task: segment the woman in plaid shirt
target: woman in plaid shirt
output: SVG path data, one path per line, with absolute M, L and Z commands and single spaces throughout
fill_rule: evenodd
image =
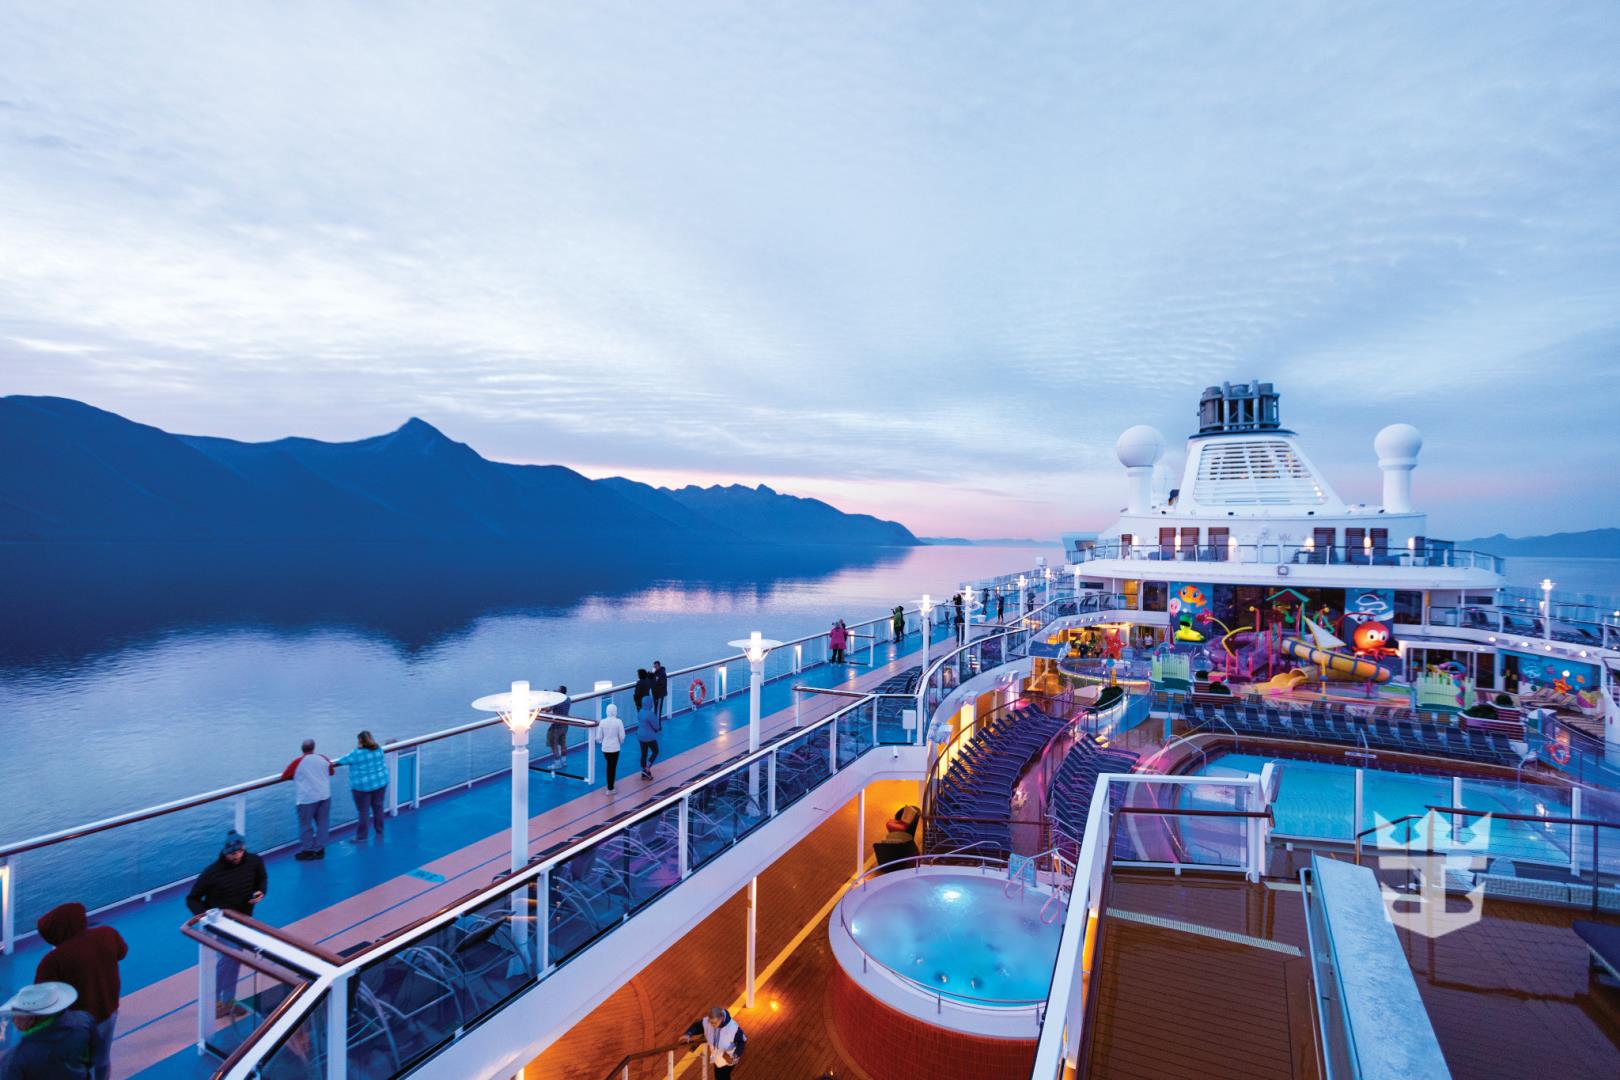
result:
M 349 767 L 350 790 L 358 816 L 355 842 L 364 842 L 368 837 L 368 812 L 379 840 L 383 838 L 384 822 L 383 814 L 384 796 L 388 781 L 385 755 L 369 731 L 361 731 L 358 735 L 356 747 L 333 764 Z

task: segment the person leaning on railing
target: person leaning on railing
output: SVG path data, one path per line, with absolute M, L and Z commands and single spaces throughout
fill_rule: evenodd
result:
M 218 857 L 197 877 L 186 897 L 186 903 L 193 916 L 214 909 L 221 909 L 251 916 L 255 907 L 264 898 L 268 882 L 265 864 L 260 856 L 246 850 L 244 836 L 231 829 Z M 216 964 L 215 992 L 217 1019 L 238 1019 L 247 1015 L 248 1010 L 236 1002 L 235 992 L 239 973 L 239 962 L 234 954 L 220 951 Z
M 357 747 L 336 761 L 335 765 L 348 767 L 351 793 L 358 816 L 355 844 L 368 839 L 368 815 L 380 841 L 384 835 L 384 797 L 388 782 L 386 756 L 369 731 L 360 731 L 357 737 Z

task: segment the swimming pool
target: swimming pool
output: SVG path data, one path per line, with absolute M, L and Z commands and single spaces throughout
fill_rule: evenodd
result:
M 1234 753 L 1212 754 L 1211 758 L 1192 773 L 1217 778 L 1259 772 L 1268 761 L 1276 761 L 1281 771 L 1274 806 L 1275 834 L 1352 842 L 1357 831 L 1373 827 L 1375 814 L 1391 820 L 1409 814 L 1422 814 L 1429 805 L 1450 806 L 1453 799 L 1453 778 L 1369 768 L 1363 770 L 1363 813 L 1360 825 L 1354 825 L 1355 765 Z M 1461 805 L 1478 810 L 1551 817 L 1570 817 L 1570 792 L 1552 785 L 1463 777 Z M 1571 857 L 1570 826 L 1494 820 L 1489 844 L 1491 855 L 1554 865 L 1567 865 Z M 1185 789 L 1182 805 L 1197 808 L 1219 808 L 1232 805 L 1229 790 L 1216 784 Z
M 883 880 L 848 897 L 841 918 L 851 937 L 872 959 L 930 992 L 979 1005 L 1022 1005 L 1046 1000 L 1062 928 L 1061 912 L 1047 911 L 1048 923 L 1040 918 L 1048 893 L 1014 887 L 1009 897 L 1006 878 L 960 873 L 909 874 L 891 884 Z

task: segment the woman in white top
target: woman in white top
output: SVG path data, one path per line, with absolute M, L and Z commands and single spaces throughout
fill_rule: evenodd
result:
M 624 724 L 618 717 L 616 705 L 609 703 L 606 708 L 604 717 L 600 723 L 598 732 L 606 765 L 606 789 L 610 794 L 614 792 L 618 760 L 621 748 L 626 735 Z

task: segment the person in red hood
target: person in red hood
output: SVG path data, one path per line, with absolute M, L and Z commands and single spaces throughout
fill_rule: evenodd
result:
M 121 990 L 118 964 L 128 953 L 127 944 L 117 930 L 105 926 L 89 927 L 85 905 L 73 902 L 59 905 L 39 918 L 37 928 L 43 940 L 54 947 L 40 960 L 35 975 L 35 982 L 61 982 L 71 986 L 78 992 L 75 1007 L 89 1013 L 95 1021 L 95 1030 L 91 1038 L 92 1074 L 97 1080 L 107 1080 L 110 1074 L 110 1060 Z

